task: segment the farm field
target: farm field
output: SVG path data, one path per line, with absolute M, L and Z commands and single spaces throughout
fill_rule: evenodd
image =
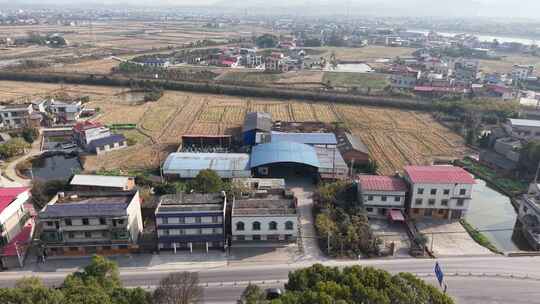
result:
M 326 83 L 330 82 L 331 86 L 346 87 L 355 87 L 365 89 L 370 88 L 376 90 L 380 90 L 384 89 L 388 84 L 389 86 L 388 76 L 379 74 L 371 73 L 358 73 L 336 72 L 324 72 L 323 82 Z
M 529 55 L 523 55 L 509 54 L 511 55 L 500 54 L 503 58 L 500 60 L 480 60 L 480 69 L 487 73 L 497 72 L 502 73 L 507 73 L 511 72 L 513 64 L 531 65 L 535 66 L 535 71 L 539 71 L 537 70 L 540 69 L 540 57 Z
M 55 72 L 70 73 L 93 74 L 110 74 L 112 69 L 119 66 L 119 61 L 111 59 L 101 59 L 99 60 L 93 60 L 85 61 L 73 64 L 66 64 L 54 65 L 43 69 L 39 69 L 39 71 Z
M 319 56 L 329 57 L 333 53 L 335 53 L 337 59 L 347 61 L 360 61 L 373 62 L 377 60 L 377 59 L 388 58 L 411 56 L 415 50 L 414 48 L 398 47 L 388 47 L 382 46 L 370 45 L 362 48 L 348 48 L 328 47 L 314 48 L 312 49 L 323 53 Z
M 183 134 L 215 135 L 220 134 L 238 135 L 247 111 L 266 111 L 272 114 L 273 120 L 290 121 L 304 121 L 341 122 L 368 146 L 371 156 L 379 165 L 379 173 L 389 175 L 401 170 L 406 164 L 428 164 L 437 159 L 449 159 L 462 156 L 465 151 L 463 139 L 440 124 L 428 113 L 388 108 L 320 103 L 311 103 L 292 100 L 282 100 L 247 98 L 172 91 L 166 91 L 163 97 L 157 102 L 140 103 L 128 100 L 123 93 L 129 89 L 107 87 L 46 84 L 0 81 L 0 100 L 7 101 L 19 96 L 18 102 L 61 92 L 74 97 L 89 96 L 90 100 L 87 106 L 101 109 L 96 119 L 107 124 L 133 123 L 137 125 L 137 130 L 125 131 L 128 138 L 132 138 L 136 144 L 124 150 L 116 151 L 99 156 L 89 156 L 85 158 L 85 169 L 92 170 L 117 168 L 124 169 L 143 169 L 156 168 L 170 152 L 177 150 Z

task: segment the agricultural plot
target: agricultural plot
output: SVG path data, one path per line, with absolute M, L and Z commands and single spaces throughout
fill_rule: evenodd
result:
M 219 123 L 222 119 L 225 113 L 226 108 L 221 106 L 216 107 L 214 106 L 206 105 L 203 110 L 197 119 L 197 121 L 204 122 L 208 122 Z
M 337 122 L 341 119 L 338 118 L 330 105 L 318 104 L 312 104 L 313 110 L 315 114 L 317 122 L 318 121 L 324 122 L 328 123 Z
M 315 114 L 313 109 L 310 104 L 304 103 L 292 103 L 291 102 L 290 107 L 292 111 L 293 119 L 295 121 L 303 122 L 316 121 Z
M 291 117 L 291 113 L 290 109 L 289 104 L 285 103 L 276 103 L 274 104 L 267 104 L 266 107 L 267 111 L 271 114 L 274 121 L 293 121 L 293 118 Z

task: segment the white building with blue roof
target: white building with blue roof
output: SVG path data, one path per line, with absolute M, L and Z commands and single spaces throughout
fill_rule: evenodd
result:
M 250 159 L 250 155 L 243 153 L 173 153 L 168 156 L 163 166 L 163 174 L 169 178 L 175 178 L 186 179 L 195 178 L 200 171 L 208 169 L 215 171 L 221 178 L 229 179 L 247 177 L 251 177 Z

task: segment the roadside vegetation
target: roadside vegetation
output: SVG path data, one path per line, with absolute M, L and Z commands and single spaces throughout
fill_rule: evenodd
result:
M 354 266 L 341 269 L 337 267 L 328 267 L 318 264 L 299 270 L 289 273 L 288 283 L 286 283 L 284 294 L 277 299 L 268 300 L 266 294 L 260 287 L 250 284 L 243 293 L 239 303 L 246 304 L 294 304 L 333 303 L 339 304 L 354 303 L 368 303 L 389 304 L 393 303 L 408 304 L 426 303 L 433 304 L 450 304 L 454 303 L 453 299 L 436 288 L 413 275 L 409 273 L 401 273 L 393 275 L 383 270 L 368 267 Z
M 320 247 L 327 256 L 358 258 L 359 255 L 375 256 L 380 254 L 378 247 L 380 241 L 374 234 L 369 225 L 368 218 L 361 208 L 357 205 L 356 198 L 356 187 L 350 183 L 340 182 L 321 185 L 314 194 L 314 202 L 315 226 Z
M 502 252 L 498 250 L 496 246 L 492 244 L 490 240 L 481 232 L 479 231 L 470 224 L 464 219 L 460 220 L 461 225 L 462 225 L 471 237 L 472 239 L 480 245 L 488 249 L 494 253 L 499 254 L 503 254 Z
M 500 189 L 505 193 L 509 195 L 514 196 L 524 193 L 527 189 L 528 184 L 519 180 L 507 177 L 503 177 L 494 170 L 481 164 L 476 161 L 469 158 L 465 158 L 465 159 L 458 161 L 457 164 L 463 167 L 472 173 L 485 180 L 489 183 L 495 186 Z

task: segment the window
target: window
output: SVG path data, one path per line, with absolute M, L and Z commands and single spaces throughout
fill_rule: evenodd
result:
M 444 189 L 443 192 L 444 195 L 449 195 L 450 194 L 450 190 L 448 189 Z
M 213 216 L 212 219 L 212 223 L 218 223 L 218 217 L 217 216 Z
M 424 216 L 432 216 L 433 214 L 433 209 L 425 209 L 424 212 Z
M 105 218 L 101 218 L 99 219 L 100 225 L 106 225 L 106 219 Z
M 259 235 L 253 235 L 252 238 L 254 240 L 261 240 L 261 236 Z
M 124 220 L 122 219 L 120 219 L 116 222 L 120 225 L 123 225 L 124 224 Z
M 444 209 L 439 209 L 438 212 L 439 215 L 443 215 L 445 211 Z
M 419 214 L 420 213 L 420 209 L 413 209 L 414 214 Z
M 387 201 L 387 197 L 386 196 L 382 196 L 381 199 L 384 203 L 385 202 Z
M 236 225 L 236 230 L 239 231 L 243 231 L 245 230 L 245 226 L 243 222 L 237 222 Z
M 72 251 L 79 251 L 79 248 L 77 247 L 69 247 L 69 250 Z
M 82 224 L 85 225 L 89 225 L 89 219 L 87 218 L 83 218 L 82 220 Z
M 167 229 L 163 229 L 162 232 L 163 235 L 168 236 L 169 234 L 169 230 Z
M 416 199 L 415 201 L 415 205 L 422 205 L 423 201 L 422 199 Z
M 294 228 L 294 223 L 291 221 L 287 221 L 285 224 L 285 229 L 288 230 L 293 230 Z
M 444 199 L 441 201 L 441 205 L 444 206 L 448 206 L 448 200 L 447 199 Z
M 55 224 L 51 221 L 48 221 L 46 222 L 47 226 L 52 226 Z
M 65 219 L 65 224 L 68 226 L 72 226 L 72 222 L 71 219 Z
M 430 206 L 434 206 L 435 204 L 435 199 L 430 199 L 429 198 L 428 203 Z
M 162 224 L 168 224 L 168 218 L 167 217 L 163 217 L 162 220 Z
M 460 194 L 461 195 L 465 195 L 466 193 L 466 189 L 460 189 L 459 195 Z
M 195 220 L 196 223 L 200 224 L 202 221 L 201 217 L 196 217 Z
M 369 196 L 368 197 L 368 201 L 373 201 L 374 197 L 371 195 Z
M 436 195 L 437 193 L 437 189 L 431 189 L 430 192 L 431 195 Z
M 269 230 L 277 230 L 277 223 L 274 221 L 273 221 L 269 223 Z
M 69 234 L 68 232 L 68 237 L 71 238 L 75 238 L 75 233 L 71 232 Z
M 103 238 L 107 237 L 107 232 L 104 231 L 101 233 L 102 237 L 105 237 Z
M 463 199 L 458 199 L 457 202 L 457 206 L 464 206 L 464 204 L 465 200 Z
M 91 238 L 92 236 L 93 235 L 89 232 L 84 232 L 85 239 L 86 238 Z
M 365 211 L 369 212 L 373 212 L 373 208 L 370 207 L 365 209 L 367 210 Z
M 245 239 L 246 238 L 242 235 L 238 235 L 237 237 L 236 235 L 236 240 L 240 241 L 244 241 Z
M 261 229 L 261 225 L 260 222 L 253 222 L 252 226 L 252 230 L 253 230 L 257 231 Z
M 422 195 L 424 193 L 424 189 L 422 188 L 418 188 L 417 193 L 418 194 Z
M 395 196 L 394 199 L 395 202 L 400 202 L 401 198 L 399 196 Z

